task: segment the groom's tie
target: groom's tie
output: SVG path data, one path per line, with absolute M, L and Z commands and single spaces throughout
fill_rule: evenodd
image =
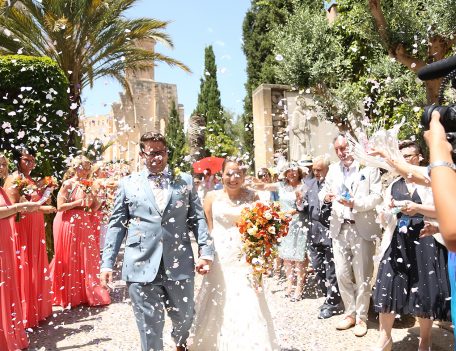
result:
M 165 201 L 166 201 L 168 191 L 167 187 L 168 183 L 168 174 L 162 173 L 155 174 L 150 174 L 148 178 L 150 181 L 152 190 L 157 204 L 160 211 L 162 213 L 166 205 Z

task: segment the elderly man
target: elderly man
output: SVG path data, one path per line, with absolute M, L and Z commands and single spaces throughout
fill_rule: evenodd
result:
M 359 337 L 364 336 L 367 332 L 366 320 L 370 301 L 372 275 L 374 266 L 373 259 L 375 252 L 375 240 L 381 233 L 381 229 L 375 221 L 375 207 L 382 202 L 382 188 L 379 170 L 369 167 L 361 168 L 359 163 L 348 153 L 348 144 L 345 135 L 339 135 L 334 140 L 333 144 L 340 162 L 330 166 L 325 182 L 319 194 L 320 203 L 332 204 L 330 224 L 330 234 L 333 240 L 334 256 L 337 280 L 340 292 L 345 308 L 345 315 L 336 326 L 339 331 L 354 327 L 354 334 Z
M 307 234 L 308 250 L 311 262 L 316 272 L 317 283 L 326 297 L 324 304 L 320 308 L 319 318 L 324 319 L 329 318 L 336 314 L 340 314 L 343 311 L 340 305 L 341 299 L 338 288 L 336 276 L 332 246 L 332 241 L 329 234 L 329 217 L 331 210 L 331 203 L 324 204 L 320 205 L 318 194 L 322 188 L 329 169 L 330 160 L 328 156 L 321 155 L 314 158 L 312 165 L 314 177 L 306 181 L 308 189 L 303 198 L 304 210 L 306 212 L 309 224 L 309 230 Z

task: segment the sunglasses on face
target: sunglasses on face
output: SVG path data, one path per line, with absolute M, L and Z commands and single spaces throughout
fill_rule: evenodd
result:
M 150 158 L 161 157 L 159 156 L 164 157 L 167 153 L 167 149 L 162 149 L 164 150 L 153 151 L 145 152 L 147 151 L 142 151 L 142 153 L 145 157 Z

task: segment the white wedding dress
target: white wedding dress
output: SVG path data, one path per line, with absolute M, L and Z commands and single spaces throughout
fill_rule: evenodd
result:
M 193 349 L 208 351 L 214 350 L 223 351 L 252 350 L 281 350 L 277 344 L 272 318 L 263 291 L 258 292 L 252 286 L 249 279 L 250 267 L 245 261 L 240 259 L 240 252 L 242 243 L 239 231 L 235 223 L 239 220 L 241 211 L 248 204 L 235 205 L 227 199 L 214 199 L 212 206 L 213 228 L 211 233 L 215 248 L 215 257 L 210 272 L 203 279 L 202 285 L 196 301 L 196 313 L 193 334 Z

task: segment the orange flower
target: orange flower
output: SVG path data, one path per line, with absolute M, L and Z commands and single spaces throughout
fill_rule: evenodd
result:
M 286 236 L 288 231 L 288 224 L 291 218 L 282 212 L 278 203 L 269 204 L 264 204 L 260 202 L 256 202 L 249 207 L 244 208 L 241 212 L 241 219 L 236 223 L 239 229 L 243 243 L 241 250 L 241 254 L 252 268 L 252 272 L 256 278 L 260 277 L 261 282 L 261 274 L 268 271 L 271 266 L 274 259 L 277 255 L 277 251 L 275 248 L 280 238 Z

